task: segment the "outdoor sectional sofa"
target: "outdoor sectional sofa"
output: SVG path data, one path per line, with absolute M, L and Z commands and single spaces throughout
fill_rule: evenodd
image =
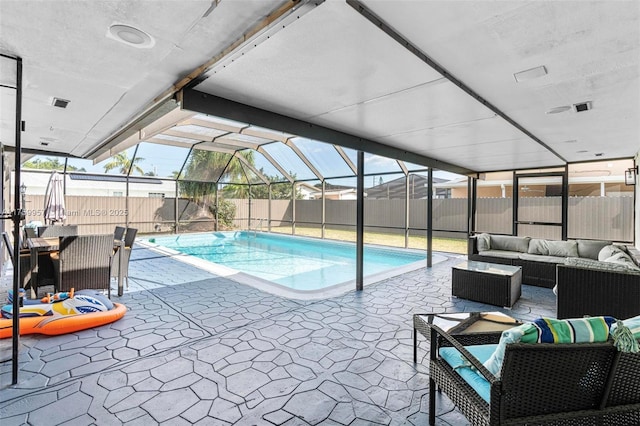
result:
M 640 314 L 640 272 L 638 251 L 623 245 L 615 245 L 608 241 L 580 240 L 556 241 L 522 237 L 486 234 L 478 234 L 469 239 L 469 260 L 512 265 L 522 267 L 522 283 L 525 284 L 555 289 L 557 296 L 557 318 L 605 315 L 609 315 L 620 318 L 627 318 Z
M 436 388 L 445 393 L 472 425 L 640 425 L 640 353 L 620 352 L 610 340 L 599 343 L 511 343 L 506 345 L 500 375 L 495 375 L 486 368 L 487 360 L 500 340 L 500 333 L 478 333 L 451 335 L 434 326 L 431 331 L 429 424 L 435 424 L 436 403 Z M 444 350 L 450 355 L 445 359 Z

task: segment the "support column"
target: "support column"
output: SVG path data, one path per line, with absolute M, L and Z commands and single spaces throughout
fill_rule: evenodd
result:
M 177 179 L 176 177 L 175 186 L 174 208 L 174 233 L 177 234 L 179 233 L 179 184 Z
M 292 182 L 292 192 L 291 196 L 292 204 L 292 235 L 295 235 L 295 230 L 296 224 L 295 226 L 296 220 L 296 200 L 295 196 L 296 186 L 296 181 Z
M 271 228 L 272 210 L 272 188 L 270 183 L 268 186 L 268 219 L 267 217 L 268 223 L 268 232 L 271 232 Z
M 432 267 L 433 260 L 432 251 L 433 225 L 433 169 L 429 166 L 428 173 L 428 182 L 427 186 L 428 190 L 427 199 L 427 262 L 427 267 Z
M 405 174 L 405 213 L 404 222 L 405 242 L 404 247 L 407 248 L 409 247 L 409 238 L 410 216 L 410 182 L 411 174 Z
M 321 238 L 325 239 L 326 223 L 326 207 L 325 192 L 326 186 L 324 178 L 322 181 L 322 185 L 321 190 L 322 188 L 321 197 L 321 206 L 322 210 L 321 217 Z
M 364 151 L 357 151 L 357 197 L 356 220 L 356 291 L 363 291 L 363 275 L 364 239 L 363 240 L 364 233 Z

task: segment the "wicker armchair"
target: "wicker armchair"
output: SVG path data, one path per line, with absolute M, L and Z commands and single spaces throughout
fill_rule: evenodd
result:
M 137 229 L 133 228 L 127 228 L 126 233 L 124 237 L 124 247 L 118 247 L 114 255 L 111 270 L 111 277 L 118 277 L 119 268 L 122 267 L 123 276 L 126 280 L 126 285 L 129 289 L 128 271 L 130 258 L 132 249 L 137 233 Z M 122 258 L 122 265 L 120 265 L 120 257 L 117 250 L 124 249 L 124 254 Z
M 431 327 L 431 336 L 429 421 L 432 426 L 435 422 L 436 387 L 444 392 L 473 425 L 640 425 L 640 353 L 635 354 L 618 352 L 611 342 L 601 343 L 552 344 L 527 344 L 519 343 L 507 345 L 500 379 L 496 378 L 475 358 L 462 345 L 486 344 L 486 339 L 475 343 L 473 335 L 451 336 L 436 327 Z M 490 383 L 490 402 L 486 402 L 447 362 L 439 357 L 438 346 L 454 346 Z M 496 334 L 496 343 L 500 335 Z
M 107 289 L 110 298 L 110 271 L 113 248 L 113 234 L 105 235 L 67 236 L 60 237 L 59 251 L 54 258 L 54 266 L 56 267 L 57 279 L 56 287 L 58 291 L 69 291 L 72 287 L 76 290 L 89 289 Z

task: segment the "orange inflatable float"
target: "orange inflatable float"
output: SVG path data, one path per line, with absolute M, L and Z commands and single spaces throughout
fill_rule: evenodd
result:
M 116 321 L 123 317 L 127 310 L 125 305 L 112 302 L 103 295 L 90 291 L 83 291 L 75 293 L 63 293 L 45 298 L 42 302 L 52 301 L 52 303 L 35 303 L 31 301 L 20 308 L 19 321 L 20 335 L 34 334 L 57 335 L 69 333 L 108 324 Z M 0 319 L 0 338 L 7 338 L 12 336 L 13 327 L 12 306 L 7 305 L 2 308 L 2 314 L 4 318 Z

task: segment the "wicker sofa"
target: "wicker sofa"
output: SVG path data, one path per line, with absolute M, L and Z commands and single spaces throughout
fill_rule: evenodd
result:
M 585 240 L 551 241 L 520 237 L 482 234 L 469 238 L 468 255 L 470 260 L 513 265 L 522 267 L 522 283 L 530 285 L 553 288 L 557 295 L 557 318 L 609 315 L 618 318 L 628 318 L 640 314 L 640 252 L 632 247 L 612 244 L 608 241 Z
M 487 234 L 480 234 L 469 237 L 468 245 L 468 256 L 469 260 L 512 265 L 522 267 L 522 283 L 541 287 L 552 288 L 556 285 L 556 269 L 558 265 L 563 265 L 571 258 L 590 259 L 594 261 L 599 261 L 599 255 L 603 248 L 612 245 L 611 241 L 589 240 L 579 240 L 557 241 L 511 236 Z M 635 257 L 635 267 L 640 256 L 629 253 L 629 248 L 623 248 L 631 257 Z
M 635 271 L 588 259 L 568 259 L 565 264 L 557 265 L 557 286 L 555 290 L 557 297 L 557 318 L 565 318 L 608 315 L 618 318 L 627 318 L 640 315 L 640 271 Z
M 605 343 L 539 344 L 514 343 L 506 346 L 500 378 L 496 377 L 485 368 L 483 364 L 466 349 L 473 350 L 473 346 L 499 342 L 500 334 L 481 333 L 452 336 L 433 326 L 431 332 L 429 424 L 435 424 L 436 402 L 436 388 L 444 392 L 473 425 L 640 425 L 640 353 L 625 353 L 617 351 L 611 341 Z M 448 346 L 456 348 L 489 383 L 489 402 L 482 397 L 439 354 L 439 348 Z

